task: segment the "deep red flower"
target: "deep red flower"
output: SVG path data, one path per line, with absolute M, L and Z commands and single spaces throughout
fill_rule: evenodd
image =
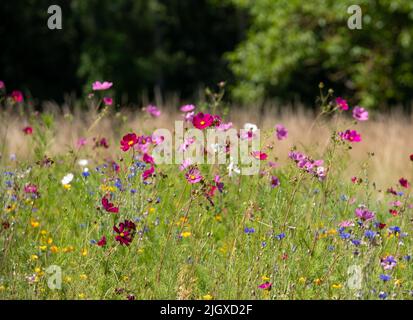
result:
M 28 126 L 24 128 L 23 129 L 22 131 L 27 135 L 31 135 L 33 132 L 33 128 L 29 126 Z
M 103 236 L 102 237 L 97 243 L 97 245 L 101 247 L 106 245 L 107 241 L 106 242 L 106 238 L 107 237 Z
M 124 136 L 120 142 L 121 146 L 121 149 L 126 152 L 127 151 L 137 143 L 138 143 L 138 139 L 135 133 L 129 133 Z
M 125 245 L 128 246 L 132 241 L 136 231 L 136 226 L 132 221 L 126 220 L 122 223 L 120 223 L 118 227 L 114 224 L 113 229 L 118 235 L 115 236 L 115 240 L 119 242 L 121 245 Z
M 394 209 L 389 209 L 389 213 L 393 216 L 397 216 L 398 215 L 398 211 Z
M 410 155 L 410 160 L 413 161 L 413 154 Z
M 195 115 L 192 121 L 194 127 L 201 130 L 211 126 L 214 122 L 215 120 L 213 116 L 209 114 L 205 114 L 201 112 L 200 112 L 196 115 Z
M 410 185 L 409 184 L 407 180 L 408 179 L 402 178 L 400 178 L 399 182 L 401 186 L 405 188 L 409 188 Z
M 101 201 L 103 208 L 108 212 L 114 213 L 118 213 L 119 211 L 119 207 L 115 207 L 115 205 L 108 200 L 107 196 L 104 196 Z

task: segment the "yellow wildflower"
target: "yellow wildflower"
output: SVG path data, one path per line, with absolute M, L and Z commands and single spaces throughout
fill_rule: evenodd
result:
M 191 236 L 191 232 L 187 231 L 183 232 L 182 231 L 181 235 L 183 238 L 187 238 L 187 237 Z
M 213 300 L 213 296 L 209 293 L 207 294 L 202 297 L 204 301 L 205 300 Z

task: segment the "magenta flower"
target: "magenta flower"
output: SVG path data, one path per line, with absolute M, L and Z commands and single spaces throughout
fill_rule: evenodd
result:
M 87 139 L 83 137 L 82 137 L 78 139 L 77 143 L 77 147 L 80 148 L 86 145 L 87 143 Z
M 104 97 L 103 100 L 104 104 L 108 106 L 111 106 L 113 103 L 113 99 L 109 97 Z
M 265 160 L 269 157 L 268 156 L 266 153 L 259 151 L 255 151 L 251 152 L 251 155 L 255 158 L 259 160 Z
M 353 110 L 353 118 L 359 121 L 367 121 L 369 116 L 369 113 L 364 108 L 356 106 Z
M 344 132 L 339 132 L 338 134 L 342 140 L 345 140 L 351 142 L 359 142 L 363 139 L 361 139 L 361 135 L 355 130 L 349 130 L 349 129 Z
M 374 212 L 370 211 L 366 208 L 362 206 L 355 209 L 355 213 L 357 217 L 361 219 L 363 221 L 369 221 L 375 218 L 375 216 Z
M 22 92 L 18 90 L 15 90 L 11 92 L 10 96 L 13 100 L 16 103 L 23 102 L 24 99 L 23 96 Z
M 101 247 L 106 245 L 107 241 L 106 242 L 106 238 L 107 237 L 103 236 L 102 237 L 97 243 L 97 245 Z
M 272 283 L 268 282 L 266 282 L 258 286 L 258 288 L 264 290 L 269 290 L 267 291 L 271 290 L 272 286 Z
M 337 97 L 335 101 L 337 105 L 340 110 L 345 111 L 349 109 L 349 108 L 348 104 L 346 100 L 340 97 Z
M 192 122 L 195 128 L 200 129 L 202 129 L 201 130 L 211 126 L 214 122 L 214 118 L 213 116 L 209 114 L 205 114 L 201 112 L 198 113 L 198 114 L 194 116 Z
M 136 226 L 132 221 L 126 220 L 124 222 L 120 223 L 118 227 L 114 224 L 113 229 L 117 235 L 115 236 L 115 240 L 119 242 L 121 245 L 125 245 L 128 246 L 132 241 L 134 237 L 136 230 Z
M 192 112 L 185 113 L 184 116 L 184 120 L 187 122 L 192 122 L 194 117 L 194 113 L 195 114 L 192 110 Z
M 143 180 L 145 180 L 152 176 L 154 173 L 155 169 L 153 165 L 149 168 L 150 169 L 145 170 L 142 175 Z
M 192 164 L 192 160 L 190 158 L 186 158 L 188 159 L 185 159 L 179 167 L 179 170 L 182 171 L 184 170 Z
M 97 91 L 101 91 L 110 89 L 114 83 L 105 81 L 103 82 L 97 81 L 92 84 L 92 90 Z
M 281 124 L 277 124 L 275 128 L 276 130 L 276 135 L 278 140 L 283 140 L 287 138 L 288 136 L 288 132 L 286 128 Z
M 125 152 L 127 151 L 136 144 L 138 143 L 138 139 L 135 133 L 129 133 L 124 136 L 120 142 L 121 146 L 121 150 Z
M 148 113 L 153 117 L 159 117 L 161 115 L 161 111 L 154 105 L 148 105 L 145 109 L 147 113 Z
M 135 149 L 140 152 L 144 153 L 148 153 L 148 151 L 150 147 L 152 144 L 152 137 L 150 136 L 145 136 L 143 135 L 138 137 L 137 144 L 135 145 Z
M 143 156 L 143 161 L 146 163 L 153 165 L 155 164 L 154 162 L 154 158 L 146 153 Z
M 404 178 L 400 178 L 399 181 L 400 185 L 405 188 L 409 188 L 410 185 L 409 184 L 408 180 Z
M 33 132 L 33 128 L 29 126 L 26 127 L 21 130 L 27 135 L 31 135 Z
M 185 175 L 186 178 L 188 182 L 192 184 L 200 182 L 203 178 L 203 177 L 200 172 L 199 169 L 195 168 L 191 168 Z
M 196 107 L 194 105 L 190 104 L 189 105 L 185 105 L 180 108 L 180 111 L 185 112 L 185 113 L 193 111 Z
M 0 80 L 0 90 L 4 89 L 5 87 L 5 83 L 4 82 Z
M 31 183 L 29 183 L 24 186 L 24 192 L 27 193 L 37 194 L 38 193 L 38 189 L 36 185 Z

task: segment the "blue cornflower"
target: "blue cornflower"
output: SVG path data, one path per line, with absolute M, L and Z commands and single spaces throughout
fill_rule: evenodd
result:
M 351 240 L 352 244 L 356 246 L 359 246 L 361 243 L 361 241 L 356 239 L 352 239 L 354 240 Z
M 339 233 L 339 236 L 343 239 L 348 239 L 352 236 L 351 235 L 350 233 L 341 232 L 343 233 Z
M 400 227 L 396 226 L 393 226 L 388 229 L 394 233 L 401 233 L 401 231 Z
M 388 295 L 386 294 L 388 293 L 382 292 L 379 293 L 379 298 L 382 299 L 386 299 Z
M 278 240 L 281 240 L 286 237 L 285 233 L 281 233 L 277 235 L 274 237 Z
M 375 232 L 371 230 L 367 230 L 364 235 L 365 237 L 371 240 L 374 239 L 375 235 L 376 237 L 376 232 Z
M 245 226 L 244 233 L 249 234 L 256 232 L 255 231 L 255 229 L 254 228 L 250 228 L 246 227 Z
M 390 280 L 391 278 L 391 276 L 390 275 L 382 274 L 379 276 L 381 277 L 379 278 L 385 282 Z

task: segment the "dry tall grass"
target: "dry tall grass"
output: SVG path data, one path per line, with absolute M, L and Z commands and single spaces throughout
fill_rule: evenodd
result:
M 369 168 L 370 177 L 376 182 L 379 188 L 384 188 L 395 183 L 401 176 L 408 176 L 412 169 L 412 164 L 409 159 L 409 155 L 413 153 L 413 118 L 400 112 L 385 115 L 372 112 L 370 121 L 350 126 L 357 129 L 362 135 L 363 142 L 355 144 L 351 151 L 352 165 L 347 169 L 349 175 L 359 173 L 360 163 L 368 159 L 368 153 L 374 153 Z M 121 135 L 130 130 L 148 133 L 155 128 L 165 128 L 172 129 L 174 125 L 174 119 L 181 119 L 181 114 L 164 112 L 160 118 L 154 119 L 148 119 L 141 110 L 110 113 L 99 122 L 92 130 L 87 131 L 97 116 L 94 111 L 76 111 L 72 113 L 57 111 L 61 109 L 55 107 L 49 108 L 49 112 L 53 113 L 55 118 L 55 134 L 50 139 L 46 155 L 51 156 L 67 151 L 75 146 L 79 137 L 88 137 L 90 142 L 92 137 L 106 137 L 110 143 L 111 147 L 108 154 L 118 150 L 118 142 Z M 314 125 L 314 114 L 303 109 L 298 111 L 269 108 L 263 114 L 253 111 L 240 111 L 230 110 L 229 119 L 240 129 L 245 122 L 256 123 L 262 129 L 273 128 L 276 123 L 283 123 L 289 131 L 289 139 L 275 143 L 276 152 L 281 165 L 287 161 L 287 153 L 293 145 L 297 145 L 299 150 L 306 146 L 313 152 L 322 151 L 330 138 L 333 120 L 323 120 Z M 5 158 L 10 154 L 16 154 L 17 159 L 24 159 L 30 155 L 32 146 L 31 139 L 22 132 L 22 128 L 29 124 L 33 126 L 33 120 L 28 122 L 27 118 L 2 112 L 0 116 L 0 141 L 2 145 L 0 150 Z M 167 111 L 167 107 L 160 108 Z M 35 127 L 35 131 L 41 129 Z M 347 123 L 352 120 L 348 118 Z

